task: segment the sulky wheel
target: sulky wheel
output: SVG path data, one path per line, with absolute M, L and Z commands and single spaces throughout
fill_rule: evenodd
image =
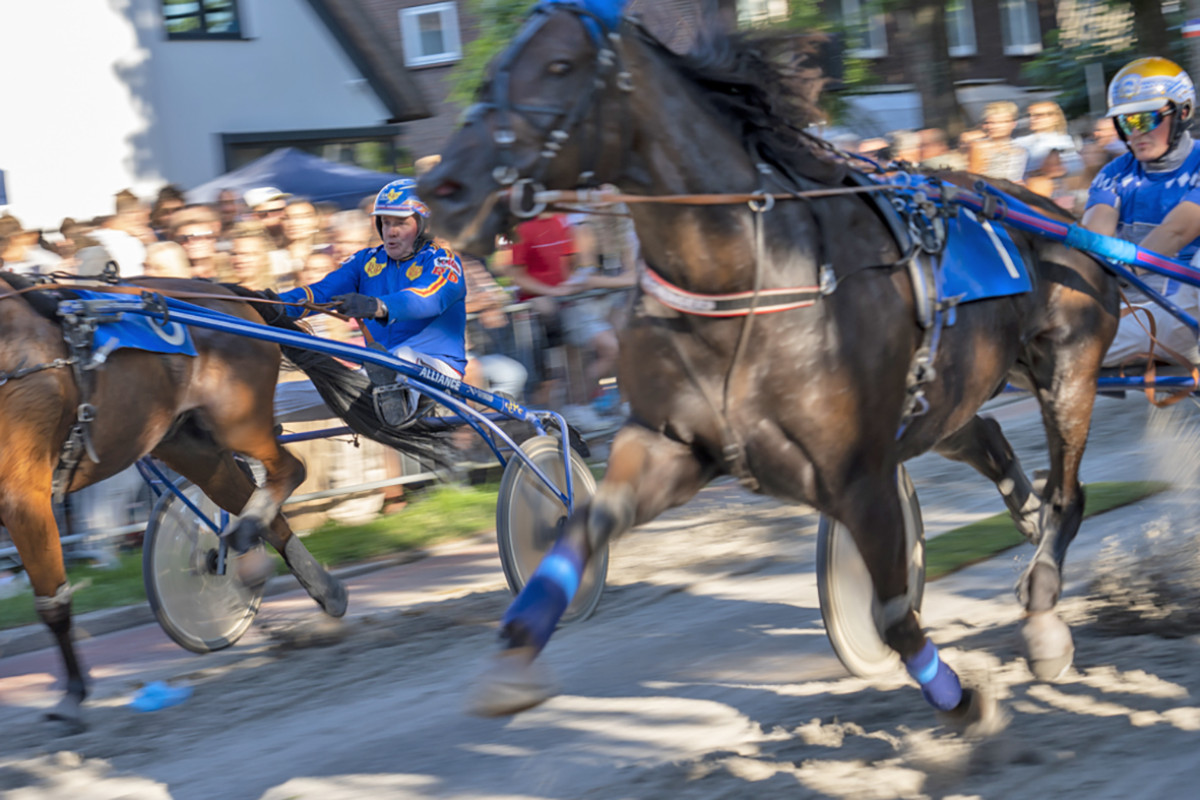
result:
M 497 509 L 497 534 L 500 558 L 510 589 L 516 594 L 521 590 L 542 559 L 557 539 L 569 512 L 524 461 L 514 455 L 508 462 L 501 479 Z M 585 569 L 578 592 L 561 619 L 563 623 L 588 618 L 594 611 L 603 592 L 608 564 L 608 551 L 606 546 L 591 558 Z M 536 466 L 564 492 L 565 488 L 562 451 L 558 437 L 538 436 L 523 442 L 521 449 Z M 577 452 L 570 450 L 571 470 L 575 507 L 585 502 L 594 494 L 596 484 L 588 466 Z
M 867 678 L 887 674 L 900 667 L 899 657 L 879 636 L 873 614 L 874 592 L 869 574 L 847 526 L 823 515 L 819 523 L 817 554 L 817 578 L 820 606 L 829 640 L 839 659 L 852 675 Z M 923 596 L 925 572 L 923 524 L 918 500 L 910 477 L 901 465 L 897 472 L 907 551 L 909 555 L 909 592 L 913 600 L 913 608 L 919 610 Z
M 219 538 L 208 523 L 172 492 L 167 492 L 157 501 L 146 530 L 143 546 L 143 577 L 148 600 L 161 627 L 179 645 L 193 652 L 204 653 L 225 648 L 237 642 L 251 624 L 262 602 L 262 587 L 247 588 L 236 578 L 234 564 L 228 564 L 224 574 L 217 574 Z M 229 516 L 190 482 L 180 479 L 175 485 L 206 518 L 221 529 L 228 524 Z

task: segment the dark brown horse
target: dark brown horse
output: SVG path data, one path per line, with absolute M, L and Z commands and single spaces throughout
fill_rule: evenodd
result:
M 273 405 L 281 349 L 271 342 L 193 327 L 197 357 L 118 348 L 100 367 L 90 371 L 92 387 L 82 398 L 60 322 L 52 317 L 58 299 L 41 292 L 13 296 L 12 289 L 29 285 L 27 280 L 0 273 L 0 342 L 0 522 L 9 530 L 30 579 L 39 616 L 55 635 L 67 671 L 66 696 L 49 716 L 78 725 L 89 682 L 71 641 L 71 596 L 52 507 L 52 484 L 63 447 L 77 419 L 76 409 L 84 400 L 96 409 L 89 431 L 96 460 L 81 453 L 66 490 L 74 491 L 115 474 L 150 452 L 201 488 L 218 506 L 243 516 L 230 541 L 236 551 L 246 552 L 260 534 L 280 552 L 294 574 L 328 614 L 341 617 L 347 606 L 346 588 L 313 559 L 278 510 L 304 478 L 304 465 L 276 441 Z M 204 281 L 143 279 L 136 283 L 157 292 L 217 295 L 217 299 L 196 299 L 195 304 L 260 323 L 259 315 L 230 290 Z M 267 472 L 265 482 L 257 488 L 233 456 L 237 453 L 260 461 Z M 313 371 L 349 372 L 328 358 L 309 353 Z
M 958 723 L 979 717 L 979 699 L 936 654 L 912 607 L 896 475 L 900 462 L 931 449 L 970 464 L 998 484 L 1015 518 L 1039 549 L 1019 588 L 1028 612 L 1023 630 L 1030 663 L 1041 674 L 1058 673 L 1071 663 L 1071 632 L 1055 615 L 1063 556 L 1080 523 L 1083 501 L 1077 474 L 1089 427 L 1098 369 L 1116 325 L 1116 286 L 1090 258 L 1057 244 L 1012 231 L 1032 279 L 1032 292 L 959 305 L 954 324 L 942 328 L 924 413 L 905 414 L 914 361 L 926 340 L 914 309 L 914 290 L 895 236 L 865 194 L 844 194 L 803 200 L 720 205 L 633 203 L 630 208 L 646 262 L 659 283 L 698 301 L 697 314 L 643 290 L 621 341 L 620 381 L 633 413 L 613 443 L 607 472 L 592 501 L 571 514 L 561 537 L 504 617 L 500 655 L 478 689 L 476 709 L 487 714 L 514 713 L 549 696 L 533 660 L 545 645 L 577 584 L 580 569 L 597 546 L 687 500 L 715 476 L 734 473 L 759 492 L 810 504 L 848 527 L 871 575 L 879 635 L 900 656 L 932 705 Z M 675 55 L 632 20 L 605 20 L 601 0 L 542 4 L 495 64 L 481 97 L 419 188 L 439 231 L 467 251 L 482 252 L 515 222 L 509 202 L 496 195 L 511 184 L 524 211 L 529 187 L 567 188 L 610 182 L 629 195 L 651 196 L 796 192 L 849 185 L 846 166 L 801 129 L 813 119 L 811 84 L 793 41 L 713 37 L 688 56 Z M 1009 381 L 1032 389 L 1041 403 L 1052 461 L 1043 502 L 1033 491 L 996 423 L 975 413 Z M 704 308 L 734 308 L 748 296 L 764 307 L 780 296 L 767 291 L 820 286 L 801 307 L 763 315 L 704 316 Z M 1054 207 L 1025 192 L 1022 197 L 1051 214 Z M 959 174 L 948 179 L 968 187 L 975 178 Z

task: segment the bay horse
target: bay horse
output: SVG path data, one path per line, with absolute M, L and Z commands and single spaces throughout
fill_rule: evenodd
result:
M 72 357 L 55 313 L 60 295 L 33 289 L 30 279 L 0 272 L 0 509 L 0 523 L 8 529 L 31 582 L 38 616 L 54 635 L 66 672 L 66 695 L 47 716 L 80 727 L 89 681 L 71 640 L 71 595 L 52 506 L 52 487 L 63 446 L 77 420 L 77 408 L 85 402 L 95 409 L 89 433 L 95 458 L 82 454 L 64 490 L 72 492 L 118 473 L 149 452 L 196 485 L 219 506 L 242 517 L 229 533 L 234 552 L 245 553 L 262 537 L 278 550 L 297 579 L 327 614 L 340 618 L 347 608 L 347 589 L 312 557 L 278 510 L 305 477 L 305 466 L 276 440 L 273 399 L 281 358 L 281 347 L 267 341 L 196 327 L 190 329 L 196 356 L 119 348 L 91 371 L 90 388 L 84 397 L 69 361 Z M 143 290 L 187 296 L 197 305 L 260 324 L 263 317 L 240 298 L 247 290 L 194 280 L 145 278 L 133 282 Z M 357 375 L 325 355 L 287 350 L 335 409 L 345 413 L 345 375 Z M 234 454 L 261 461 L 267 476 L 257 488 Z M 246 565 L 239 559 L 239 577 L 262 581 L 262 564 Z
M 618 377 L 632 413 L 612 444 L 607 471 L 593 498 L 570 514 L 558 539 L 501 621 L 501 649 L 473 692 L 473 711 L 489 715 L 516 713 L 551 696 L 550 682 L 537 661 L 575 589 L 583 566 L 601 544 L 689 499 L 715 476 L 732 473 L 759 492 L 810 505 L 847 527 L 868 569 L 875 597 L 874 626 L 917 681 L 926 700 L 951 723 L 965 725 L 986 715 L 982 693 L 962 683 L 924 634 L 911 602 L 896 469 L 901 462 L 929 450 L 968 463 L 997 484 L 1019 526 L 1038 546 L 1018 589 L 1027 611 L 1021 629 L 1028 662 L 1041 677 L 1063 672 L 1074 656 L 1070 629 L 1055 615 L 1064 554 L 1080 523 L 1084 501 L 1077 472 L 1087 437 L 1100 363 L 1117 326 L 1116 283 L 1089 257 L 1056 243 L 1010 230 L 1031 279 L 1032 291 L 958 305 L 954 324 L 944 327 L 925 389 L 925 412 L 906 414 L 906 388 L 924 338 L 914 307 L 916 293 L 887 220 L 865 194 L 847 192 L 818 198 L 701 205 L 631 201 L 629 206 L 646 265 L 628 328 L 621 333 Z M 627 196 L 787 193 L 850 185 L 848 166 L 803 128 L 815 120 L 819 76 L 796 38 L 710 34 L 687 56 L 673 53 L 610 0 L 561 0 L 537 5 L 519 35 L 493 63 L 479 98 L 418 188 L 439 233 L 467 252 L 489 253 L 497 236 L 533 210 L 529 190 L 613 184 Z M 1044 494 L 1036 494 L 996 422 L 976 412 L 1008 382 L 1033 390 L 1040 404 L 1052 460 Z M 771 313 L 717 314 L 747 301 L 768 307 L 782 295 L 810 299 Z M 1049 203 L 1009 183 L 1003 187 L 1048 214 L 1062 215 Z M 970 188 L 978 177 L 953 173 L 943 179 Z M 669 305 L 654 284 L 683 300 Z

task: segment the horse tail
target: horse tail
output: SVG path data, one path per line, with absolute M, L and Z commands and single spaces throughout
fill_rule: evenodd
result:
M 372 396 L 373 384 L 364 372 L 351 369 L 327 354 L 295 346 L 281 345 L 281 351 L 288 360 L 307 375 L 328 407 L 356 433 L 438 467 L 448 467 L 454 463 L 457 450 L 452 443 L 452 430 L 435 419 L 419 419 L 402 427 L 390 426 L 378 416 Z M 260 295 L 244 287 L 233 284 L 223 284 L 239 295 L 250 299 L 250 304 L 270 326 L 312 335 L 294 319 L 278 312 L 278 305 L 254 302 Z

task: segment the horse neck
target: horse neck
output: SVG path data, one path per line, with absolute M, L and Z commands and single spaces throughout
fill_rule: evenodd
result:
M 629 101 L 630 144 L 620 178 L 615 182 L 622 191 L 645 196 L 747 193 L 759 190 L 779 190 L 779 185 L 766 182 L 733 127 L 702 100 L 697 89 L 645 44 L 638 41 L 624 53 L 634 86 Z M 645 261 L 665 278 L 692 292 L 717 293 L 744 291 L 751 288 L 758 254 L 753 219 L 745 204 L 699 206 L 683 204 L 634 203 L 630 209 Z M 764 223 L 768 231 L 789 225 L 791 242 L 810 228 L 811 218 L 778 203 Z M 768 259 L 771 263 L 787 262 L 788 280 L 804 280 L 797 272 L 815 272 L 815 266 L 806 262 L 797 269 L 793 259 Z M 783 236 L 767 234 L 766 241 L 773 251 L 778 249 Z

